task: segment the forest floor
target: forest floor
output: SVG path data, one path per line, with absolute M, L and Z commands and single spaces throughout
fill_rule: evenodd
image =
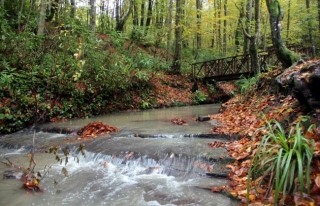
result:
M 131 97 L 132 104 L 131 108 L 137 108 L 141 107 L 141 101 L 154 102 L 149 107 L 158 108 L 176 106 L 190 105 L 204 103 L 220 103 L 230 99 L 237 90 L 237 87 L 233 83 L 227 82 L 218 82 L 215 86 L 198 83 L 197 85 L 199 93 L 199 97 L 192 92 L 193 83 L 188 76 L 182 75 L 170 75 L 161 73 L 160 76 L 158 72 L 158 75 L 153 75 L 149 83 L 151 84 L 151 90 L 149 94 L 147 99 L 143 100 L 141 96 L 141 92 L 137 91 L 132 91 Z

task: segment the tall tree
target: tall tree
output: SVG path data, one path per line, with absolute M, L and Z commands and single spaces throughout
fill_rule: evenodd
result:
M 50 9 L 46 17 L 46 21 L 48 22 L 52 21 L 58 10 L 59 6 L 59 0 L 53 0 L 51 3 Z
M 218 15 L 218 11 L 217 0 L 214 0 L 213 3 L 214 13 L 214 17 L 212 25 L 212 31 L 211 44 L 210 48 L 214 48 L 216 41 L 215 41 L 217 36 L 216 33 L 216 28 L 218 16 L 217 13 Z
M 296 62 L 298 58 L 296 54 L 295 54 L 286 47 L 283 41 L 281 33 L 281 22 L 283 18 L 283 11 L 281 7 L 280 2 L 277 0 L 266 0 L 267 8 L 268 8 L 270 24 L 271 34 L 273 46 L 275 48 L 276 54 L 279 60 L 284 68 L 288 68 L 289 67 Z
M 120 0 L 117 0 L 116 3 L 116 31 L 121 32 L 125 31 L 124 30 L 124 26 L 129 17 L 132 12 L 133 8 L 133 0 L 129 0 L 129 7 L 125 14 L 123 11 L 125 10 L 120 7 L 124 5 L 120 5 Z
M 218 31 L 217 38 L 217 43 L 219 44 L 217 44 L 219 52 L 220 53 L 221 53 L 222 45 L 221 28 L 222 26 L 221 27 L 222 22 L 221 24 L 222 20 L 221 19 L 222 1 L 220 0 L 217 1 L 218 15 L 218 28 L 217 33 Z
M 141 33 L 139 29 L 139 16 L 138 5 L 137 0 L 133 0 L 133 5 L 132 16 L 132 20 L 133 28 L 131 32 L 131 42 L 129 46 L 129 47 L 133 44 L 135 40 L 139 40 L 141 37 Z
M 227 51 L 227 0 L 225 0 L 224 3 L 224 18 L 223 29 L 224 27 L 223 32 L 223 54 L 226 55 Z
M 152 0 L 148 0 L 148 4 L 147 15 L 146 24 L 145 35 L 147 35 L 148 30 L 150 26 L 152 17 L 153 2 Z
M 144 22 L 145 10 L 145 2 L 146 1 L 142 0 L 141 4 L 140 17 L 140 26 L 143 27 L 144 26 Z
M 201 47 L 201 20 L 202 4 L 202 0 L 196 0 L 196 7 L 197 11 L 196 15 L 197 19 L 197 23 L 196 40 L 196 55 L 195 59 L 197 59 L 199 55 Z
M 239 12 L 239 17 L 237 23 L 237 25 L 235 33 L 235 41 L 236 51 L 238 54 L 241 50 L 241 45 L 240 41 L 244 38 L 243 37 L 242 33 L 243 35 L 242 29 L 243 27 L 242 22 L 245 16 L 244 2 L 240 2 L 240 6 L 238 6 L 235 2 L 235 5 Z
M 166 47 L 167 45 L 166 52 L 166 59 L 167 63 L 169 61 L 171 46 L 171 37 L 172 21 L 172 14 L 173 0 L 169 0 L 169 11 L 166 22 L 167 30 L 168 28 L 167 35 L 167 43 Z
M 308 23 L 309 37 L 311 45 L 312 50 L 312 54 L 313 58 L 314 58 L 316 54 L 315 53 L 315 49 L 314 38 L 312 32 L 313 31 L 312 24 L 312 19 L 310 17 L 310 0 L 306 0 L 306 7 L 308 15 Z
M 247 0 L 246 9 L 246 30 L 245 30 L 247 34 L 250 34 L 251 32 L 251 25 L 250 25 L 252 21 L 252 10 L 253 0 Z M 248 54 L 249 52 L 250 43 L 250 39 L 246 38 L 244 40 L 244 46 L 243 44 L 244 48 L 243 49 L 244 53 Z
M 320 33 L 320 0 L 318 0 L 317 5 L 318 3 L 318 29 L 319 31 L 318 32 Z
M 75 18 L 76 12 L 76 0 L 70 0 L 71 5 L 70 16 L 72 19 Z
M 23 10 L 25 4 L 25 0 L 22 0 L 21 3 L 18 15 L 18 32 L 22 31 L 21 30 L 21 18 Z
M 132 18 L 133 22 L 134 30 L 136 30 L 136 28 L 138 25 L 138 20 L 139 22 L 138 18 L 139 14 L 138 15 L 139 10 L 138 12 L 138 7 L 137 0 L 133 0 L 133 5 Z
M 288 43 L 289 39 L 289 34 L 290 28 L 290 24 L 291 16 L 290 18 L 291 12 L 291 0 L 288 0 L 288 10 L 287 19 L 286 38 Z
M 181 18 L 181 0 L 176 0 L 176 7 L 175 26 L 175 51 L 173 59 L 172 68 L 172 73 L 179 74 L 181 69 L 181 63 L 182 37 Z
M 166 2 L 160 2 L 160 0 L 155 0 L 155 13 L 157 13 L 153 16 L 155 16 L 154 23 L 155 21 L 155 33 L 154 33 L 156 41 L 155 40 L 155 45 L 158 47 L 163 40 L 164 39 L 166 30 L 165 32 L 164 22 L 165 24 L 164 15 L 165 12 L 164 12 L 166 4 Z
M 262 45 L 264 52 L 267 48 L 267 43 L 266 41 L 267 37 L 266 33 L 267 35 L 267 26 L 268 26 L 267 22 L 269 18 L 268 13 L 264 19 L 263 17 L 264 24 L 263 22 L 264 28 L 263 27 L 264 32 L 263 30 L 262 44 L 264 45 Z
M 90 18 L 90 30 L 93 32 L 95 32 L 96 20 L 96 8 L 95 1 L 97 0 L 90 0 L 90 8 L 89 12 Z
M 249 51 L 251 63 L 251 71 L 256 71 L 256 73 L 260 73 L 259 59 L 258 56 L 258 42 L 260 35 L 260 0 L 255 0 L 254 8 L 255 10 L 254 14 L 255 24 L 255 29 L 254 34 L 251 35 L 247 33 L 245 29 L 243 29 L 244 33 L 246 37 L 249 41 Z
M 45 22 L 46 14 L 47 1 L 45 0 L 41 0 L 40 7 L 40 11 L 38 25 L 37 35 L 43 35 L 44 33 Z

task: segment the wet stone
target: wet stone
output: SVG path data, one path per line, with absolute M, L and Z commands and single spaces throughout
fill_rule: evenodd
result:
M 202 122 L 205 121 L 209 121 L 210 119 L 210 117 L 208 116 L 199 116 L 198 119 L 198 121 Z

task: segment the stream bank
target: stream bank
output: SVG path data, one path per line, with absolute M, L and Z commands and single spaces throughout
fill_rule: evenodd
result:
M 293 142 L 300 135 L 310 142 L 306 148 L 312 148 L 312 142 L 314 142 L 314 147 L 311 165 L 310 180 L 310 194 L 303 193 L 303 198 L 299 197 L 299 192 L 293 193 L 289 193 L 283 201 L 285 205 L 320 205 L 320 199 L 319 193 L 320 189 L 320 185 L 318 184 L 320 171 L 319 163 L 320 159 L 320 115 L 317 102 L 319 99 L 319 91 L 314 90 L 312 85 L 309 87 L 308 84 L 318 84 L 319 81 L 311 82 L 312 78 L 318 80 L 320 61 L 310 61 L 293 66 L 286 70 L 284 75 L 282 70 L 277 69 L 261 75 L 258 82 L 251 87 L 247 92 L 242 95 L 238 95 L 222 105 L 221 113 L 211 115 L 211 118 L 219 121 L 221 125 L 212 128 L 212 132 L 218 134 L 226 134 L 228 135 L 237 134 L 243 139 L 222 144 L 218 142 L 213 142 L 209 144 L 212 148 L 222 147 L 227 149 L 229 155 L 237 160 L 234 163 L 227 166 L 231 171 L 229 174 L 229 184 L 226 186 L 212 188 L 212 192 L 218 192 L 225 191 L 233 196 L 238 198 L 242 201 L 243 205 L 268 204 L 275 204 L 274 193 L 273 184 L 268 183 L 272 178 L 271 174 L 266 174 L 267 179 L 260 178 L 253 179 L 248 190 L 247 186 L 248 173 L 250 172 L 252 163 L 255 157 L 262 155 L 259 152 L 264 152 L 267 150 L 259 150 L 259 146 L 264 137 L 270 134 L 274 128 L 279 128 L 274 121 L 279 122 L 286 138 Z M 289 83 L 280 85 L 276 81 L 277 77 L 284 79 L 286 78 Z M 290 131 L 297 136 L 289 136 Z M 315 95 L 311 96 L 310 88 Z M 278 145 L 277 152 L 282 145 Z M 278 131 L 274 131 L 277 135 L 279 135 Z M 263 179 L 266 182 L 259 182 Z M 301 131 L 297 134 L 294 132 Z M 304 174 L 308 173 L 304 170 Z

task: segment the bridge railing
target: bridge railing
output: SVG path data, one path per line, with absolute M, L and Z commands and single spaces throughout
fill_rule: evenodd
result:
M 210 60 L 206 61 L 198 62 L 191 64 L 193 72 L 194 79 L 213 79 L 224 80 L 237 79 L 241 76 L 253 75 L 257 71 L 251 70 L 251 62 L 250 55 L 248 54 L 246 55 L 240 55 Z M 259 64 L 262 71 L 266 71 L 267 68 L 271 66 L 280 66 L 280 63 L 277 57 L 274 49 L 268 49 L 268 51 L 263 51 L 258 53 Z M 303 47 L 299 47 L 296 46 L 292 47 L 288 47 L 289 49 L 298 53 L 303 53 L 308 56 L 309 54 L 309 48 Z

